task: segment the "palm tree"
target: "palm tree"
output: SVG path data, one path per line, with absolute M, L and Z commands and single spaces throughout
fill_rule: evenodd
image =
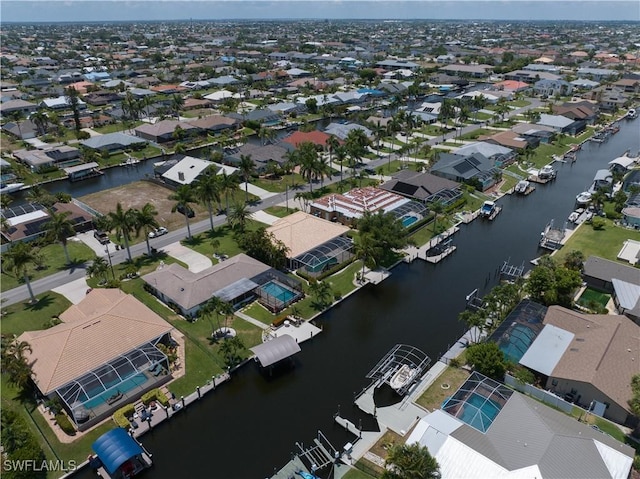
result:
M 43 224 L 43 228 L 46 232 L 46 236 L 55 241 L 60 242 L 63 248 L 67 265 L 71 263 L 67 245 L 68 243 L 68 238 L 75 235 L 73 224 L 68 218 L 71 213 L 67 211 L 58 213 L 52 210 L 49 210 L 50 220 Z
M 86 270 L 88 277 L 101 277 L 106 283 L 107 277 L 108 265 L 106 261 L 103 257 L 96 256 Z
M 8 264 L 8 268 L 18 277 L 22 277 L 27 285 L 31 303 L 35 303 L 37 301 L 32 289 L 29 278 L 29 270 L 38 263 L 37 252 L 31 245 L 23 242 L 19 242 L 12 245 L 4 254 L 4 261 Z
M 317 163 L 318 153 L 313 143 L 309 142 L 303 142 L 299 144 L 297 149 L 298 153 L 298 157 L 300 164 L 300 173 L 309 183 L 310 187 L 310 191 L 313 191 L 313 180 L 317 173 Z
M 29 383 L 32 375 L 32 370 L 25 357 L 25 351 L 33 352 L 29 343 L 25 341 L 20 341 L 14 336 L 10 338 L 6 336 L 2 336 L 1 349 L 1 356 L 0 363 L 2 367 L 2 371 L 8 375 L 9 382 L 17 386 L 19 389 L 24 390 Z
M 190 205 L 194 202 L 193 191 L 190 185 L 180 185 L 174 193 L 167 198 L 176 202 L 170 212 L 182 211 L 184 215 L 188 232 L 188 239 L 191 239 L 189 216 L 191 209 Z
M 438 463 L 435 458 L 431 456 L 427 448 L 419 443 L 414 443 L 410 445 L 406 444 L 391 444 L 387 451 L 387 457 L 385 463 L 386 467 L 383 472 L 382 479 L 439 479 L 441 476 Z
M 434 214 L 434 222 L 433 233 L 436 234 L 437 230 L 437 221 L 438 217 L 444 210 L 444 203 L 440 200 L 439 199 L 434 201 L 430 204 L 430 208 L 431 210 Z
M 241 174 L 245 183 L 245 202 L 248 202 L 248 188 L 249 180 L 255 169 L 255 164 L 252 159 L 250 155 L 240 155 L 240 162 L 238 167 Z
M 333 160 L 333 155 L 340 146 L 340 142 L 339 141 L 334 135 L 330 135 L 326 142 L 326 145 L 329 151 L 329 159 L 331 163 Z
M 18 129 L 19 137 L 20 140 L 22 140 L 21 123 L 21 122 L 24 118 L 24 112 L 21 110 L 16 110 L 12 112 L 7 115 L 15 122 Z
M 326 282 L 320 281 L 315 281 L 310 284 L 310 292 L 313 298 L 315 303 L 319 309 L 324 309 L 331 302 L 332 296 L 332 289 L 330 284 Z
M 177 119 L 179 119 L 180 111 L 184 105 L 184 100 L 181 96 L 174 94 L 172 97 L 171 102 L 171 106 L 172 110 L 175 114 Z
M 238 177 L 235 175 L 228 175 L 225 171 L 220 176 L 220 187 L 221 193 L 223 193 L 225 197 L 225 211 L 229 211 L 229 193 L 235 190 L 238 185 Z
M 207 207 L 209 215 L 211 229 L 212 233 L 214 229 L 213 216 L 213 203 L 216 202 L 219 206 L 221 202 L 220 189 L 221 191 L 221 183 L 218 175 L 211 171 L 206 171 L 205 173 L 200 175 L 194 184 L 194 195 L 196 199 Z
M 502 97 L 498 100 L 495 111 L 500 117 L 500 122 L 504 121 L 504 118 L 506 114 L 510 111 L 510 108 L 507 102 L 506 98 Z
M 65 89 L 65 94 L 67 102 L 70 106 L 73 113 L 75 128 L 76 132 L 79 132 L 81 128 L 79 108 L 79 93 L 74 87 L 70 86 Z
M 246 205 L 242 203 L 235 203 L 231 208 L 227 216 L 228 221 L 230 225 L 233 229 L 237 229 L 241 234 L 245 230 L 247 222 L 251 215 Z
M 342 146 L 341 146 L 336 149 L 336 159 L 340 164 L 340 181 L 342 184 L 343 180 L 343 169 L 344 161 L 345 161 L 347 157 L 347 153 L 346 149 Z
M 31 203 L 39 204 L 45 206 L 51 206 L 53 203 L 52 195 L 40 185 L 33 185 L 29 190 L 26 196 L 27 200 Z
M 159 227 L 159 224 L 155 217 L 158 215 L 158 212 L 153 204 L 147 203 L 139 210 L 134 210 L 135 218 L 135 225 L 136 236 L 139 236 L 143 231 L 147 247 L 148 255 L 151 256 L 151 249 L 149 241 L 149 233 Z
M 45 135 L 47 131 L 47 126 L 49 122 L 48 116 L 42 110 L 38 110 L 32 114 L 30 118 L 36 127 L 39 135 Z
M 215 314 L 216 317 L 217 329 L 221 330 L 219 319 L 219 313 L 220 307 L 223 301 L 216 296 L 212 296 L 203 306 L 200 310 L 200 315 L 205 317 L 210 318 L 210 315 Z M 211 338 L 215 337 L 215 330 L 213 324 L 210 322 L 212 329 Z
M 115 230 L 118 239 L 122 237 L 124 240 L 129 261 L 132 261 L 132 258 L 129 245 L 129 234 L 134 230 L 136 219 L 135 210 L 131 209 L 131 208 L 125 211 L 119 201 L 116 206 L 116 211 L 108 212 L 109 226 L 109 230 Z
M 361 233 L 357 238 L 355 244 L 355 250 L 354 250 L 356 258 L 362 260 L 362 269 L 361 278 L 364 282 L 365 266 L 371 267 L 375 267 L 376 263 L 376 258 L 380 258 L 381 251 L 371 234 L 365 234 Z

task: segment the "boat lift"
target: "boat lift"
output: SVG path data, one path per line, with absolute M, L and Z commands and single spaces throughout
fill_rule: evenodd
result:
M 419 379 L 424 373 L 430 364 L 431 360 L 424 352 L 414 346 L 403 344 L 397 344 L 382 358 L 366 376 L 368 379 L 372 379 L 376 389 L 386 383 L 390 385 L 391 380 L 396 373 L 404 366 L 408 366 L 411 370 L 415 371 L 411 378 L 404 384 L 400 387 L 393 388 L 398 394 L 402 395 L 406 394 L 415 381 Z
M 519 266 L 511 265 L 508 261 L 505 261 L 500 269 L 500 278 L 509 282 L 513 282 L 520 278 L 524 276 L 524 262 Z
M 313 474 L 318 470 L 320 470 L 332 464 L 340 458 L 340 454 L 333 446 L 322 432 L 319 429 L 317 436 L 314 440 L 314 444 L 306 448 L 303 444 L 296 442 L 296 445 L 300 451 L 298 455 Z

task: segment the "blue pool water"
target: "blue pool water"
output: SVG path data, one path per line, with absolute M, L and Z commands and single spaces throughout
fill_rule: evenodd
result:
M 84 407 L 88 409 L 98 406 L 106 402 L 108 398 L 112 396 L 117 390 L 124 394 L 145 383 L 147 379 L 143 373 L 139 373 L 127 379 L 118 384 L 117 388 L 105 392 L 85 402 Z
M 269 295 L 272 296 L 285 303 L 291 300 L 296 297 L 297 293 L 293 291 L 274 281 L 270 281 L 262 286 L 262 290 Z
M 417 217 L 412 215 L 407 215 L 402 217 L 402 223 L 405 228 L 410 226 L 419 220 L 418 219 Z
M 482 432 L 486 432 L 489 427 L 500 411 L 501 407 L 493 401 L 490 400 L 478 394 L 472 393 L 467 399 L 459 418 L 467 424 Z
M 506 358 L 513 362 L 518 363 L 522 357 L 534 340 L 536 336 L 535 332 L 526 326 L 521 324 L 517 324 L 512 328 L 510 328 L 507 332 L 508 337 L 501 339 L 499 346 Z

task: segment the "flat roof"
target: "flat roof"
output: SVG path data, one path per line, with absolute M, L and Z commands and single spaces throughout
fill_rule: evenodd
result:
M 9 218 L 7 218 L 7 222 L 8 222 L 10 226 L 14 226 L 32 221 L 43 218 L 48 217 L 48 213 L 44 210 L 37 210 L 35 211 L 20 215 Z
M 522 357 L 519 362 L 522 365 L 545 375 L 549 377 L 569 346 L 575 335 L 572 333 L 547 323 L 534 341 Z
M 92 169 L 97 168 L 99 167 L 98 163 L 94 162 L 91 162 L 87 163 L 75 166 L 69 167 L 63 169 L 65 173 L 70 174 Z

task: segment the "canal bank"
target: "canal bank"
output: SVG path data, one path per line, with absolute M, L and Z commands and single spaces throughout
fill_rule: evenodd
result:
M 482 295 L 496 284 L 498 267 L 509 259 L 509 264 L 520 264 L 542 254 L 538 247 L 539 234 L 550 219 L 564 220 L 574 208 L 575 194 L 591 181 L 594 173 L 626 150 L 638 151 L 640 144 L 637 133 L 638 121 L 625 123 L 617 135 L 605 144 L 590 143 L 583 146 L 575 163 L 559 164 L 557 181 L 539 187 L 529 196 L 510 195 L 500 200 L 504 211 L 492 222 L 475 221 L 461 227 L 461 231 L 454 236 L 457 252 L 439 265 L 422 262 L 398 265 L 391 276 L 379 285 L 368 285 L 316 319 L 325 332 L 306 344 L 295 358 L 295 367 L 272 377 L 266 377 L 250 366 L 237 371 L 232 379 L 215 393 L 192 405 L 182 414 L 154 429 L 143 437 L 144 444 L 155 456 L 154 478 L 209 477 L 214 470 L 217 476 L 231 478 L 266 477 L 289 460 L 297 441 L 310 441 L 320 428 L 338 449 L 354 437 L 332 421 L 336 411 L 355 425 L 362 421 L 363 429 L 375 429 L 377 425 L 353 406 L 354 394 L 368 384 L 365 374 L 395 343 L 411 344 L 426 352 L 435 361 L 461 336 L 465 328 L 456 318 L 464 308 L 466 295 L 477 287 Z

